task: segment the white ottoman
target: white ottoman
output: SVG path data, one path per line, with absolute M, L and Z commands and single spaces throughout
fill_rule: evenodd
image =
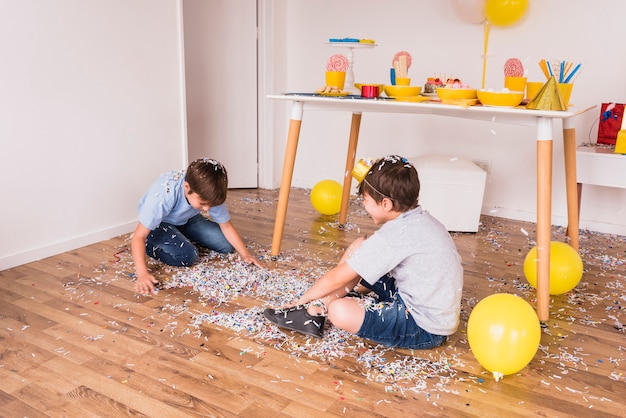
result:
M 419 202 L 422 207 L 444 224 L 448 231 L 467 232 L 477 232 L 479 223 L 486 180 L 486 172 L 470 161 L 452 156 L 440 155 L 425 155 L 408 159 L 415 165 L 418 172 L 421 187 L 419 197 Z

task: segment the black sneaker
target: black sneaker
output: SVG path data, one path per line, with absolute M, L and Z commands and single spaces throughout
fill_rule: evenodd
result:
M 280 327 L 295 331 L 321 339 L 324 330 L 325 316 L 313 316 L 308 313 L 305 306 L 301 305 L 294 307 L 283 309 L 274 309 L 268 308 L 264 310 L 263 314 L 269 321 Z

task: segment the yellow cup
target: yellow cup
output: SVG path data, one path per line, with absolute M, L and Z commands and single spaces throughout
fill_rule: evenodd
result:
M 526 84 L 527 78 L 525 77 L 521 77 L 505 76 L 504 83 L 504 87 L 511 91 L 515 91 L 524 92 Z
M 326 86 L 336 87 L 340 90 L 344 90 L 345 79 L 346 73 L 339 71 L 326 71 L 326 77 L 325 75 L 326 82 Z
M 411 78 L 406 78 L 396 77 L 396 85 L 405 86 L 409 86 L 410 84 Z
M 572 83 L 559 83 L 558 86 L 561 95 L 563 99 L 565 105 L 569 106 L 573 85 Z
M 539 92 L 544 85 L 544 83 L 542 82 L 527 82 L 526 85 L 526 99 L 531 100 L 533 100 Z

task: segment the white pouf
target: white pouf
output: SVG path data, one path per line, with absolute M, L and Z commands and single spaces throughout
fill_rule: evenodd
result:
M 444 224 L 448 231 L 467 232 L 477 232 L 479 224 L 487 173 L 471 161 L 452 156 L 440 155 L 425 155 L 409 158 L 417 169 L 421 187 L 419 197 L 419 202 L 422 207 Z

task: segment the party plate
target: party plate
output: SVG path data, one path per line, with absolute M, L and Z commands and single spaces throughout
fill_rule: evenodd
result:
M 333 97 L 344 97 L 350 95 L 350 92 L 318 92 L 320 93 L 315 93 L 322 96 Z
M 395 97 L 394 99 L 398 101 L 416 102 L 418 103 L 431 100 L 431 98 L 418 95 L 420 96 L 400 97 Z

